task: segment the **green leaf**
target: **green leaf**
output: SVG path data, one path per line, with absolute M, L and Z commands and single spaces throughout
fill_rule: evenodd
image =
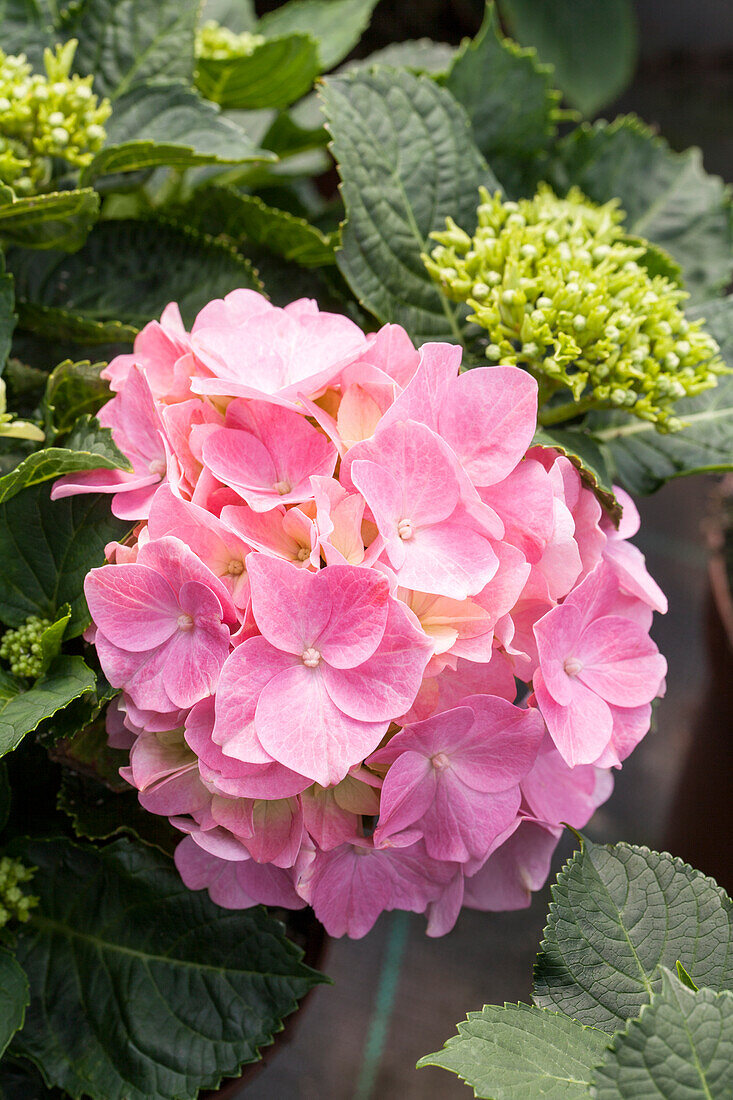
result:
M 613 491 L 612 480 L 606 459 L 601 449 L 591 435 L 582 429 L 538 428 L 532 444 L 554 448 L 567 457 L 578 470 L 584 482 L 596 495 L 603 506 L 617 523 L 622 511 Z
M 335 243 L 332 236 L 325 234 L 302 218 L 268 205 L 257 196 L 240 193 L 234 187 L 212 187 L 197 191 L 189 204 L 181 212 L 187 223 L 213 236 L 225 235 L 236 244 L 247 242 L 263 247 L 288 260 L 305 267 L 320 267 L 335 263 Z
M 4 255 L 0 251 L 0 375 L 11 349 L 12 337 L 17 319 L 14 310 L 14 300 L 13 277 L 5 271 Z
M 53 661 L 59 655 L 63 638 L 71 616 L 70 608 L 67 603 L 61 610 L 56 620 L 42 632 L 40 640 L 42 655 L 41 675 L 45 675 Z
M 43 403 L 47 435 L 62 434 L 70 430 L 81 415 L 94 416 L 111 396 L 108 384 L 99 374 L 106 364 L 99 362 L 92 364 L 88 360 L 76 362 L 67 359 L 56 367 L 48 377 Z
M 291 0 L 263 16 L 257 27 L 257 32 L 270 37 L 301 33 L 309 35 L 317 41 L 320 71 L 328 71 L 350 53 L 367 27 L 378 0 Z
M 549 918 L 535 967 L 534 1001 L 541 1007 L 559 1010 L 583 1023 L 612 1032 L 640 1011 L 660 984 L 659 965 L 674 966 L 679 959 L 698 984 L 727 989 L 733 984 L 733 902 L 715 882 L 671 855 L 625 844 L 598 846 L 583 838 L 582 848 L 563 867 L 552 890 Z
M 560 94 L 553 89 L 551 68 L 539 64 L 534 49 L 522 49 L 515 42 L 501 37 L 493 3 L 487 3 L 484 21 L 475 39 L 463 41 L 448 74 L 445 86 L 465 108 L 472 124 L 475 141 L 502 183 L 512 183 L 517 170 L 517 161 L 530 161 L 547 148 L 557 129 L 555 121 Z
M 627 216 L 625 226 L 629 234 L 646 238 L 666 249 L 682 267 L 685 284 L 693 299 L 699 301 L 711 296 L 727 285 L 733 273 L 733 232 L 729 191 L 719 178 L 705 173 L 699 149 L 691 148 L 680 154 L 672 151 L 666 143 L 635 117 L 621 117 L 611 124 L 603 122 L 580 127 L 566 137 L 558 146 L 560 160 L 555 170 L 555 183 L 562 190 L 576 183 L 591 200 L 603 203 L 617 196 Z
M 94 75 L 94 91 L 114 100 L 135 86 L 154 79 L 192 79 L 194 63 L 194 38 L 199 6 L 194 0 L 86 0 L 78 9 L 80 15 L 67 26 L 67 37 L 76 37 L 79 43 L 73 66 L 82 75 Z
M 30 991 L 28 981 L 23 970 L 11 953 L 0 947 L 0 1057 L 2 1055 L 15 1032 L 23 1026 L 25 1011 L 30 1001 Z
M 51 0 L 0 0 L 0 30 L 2 37 L 2 47 L 5 53 L 12 54 L 25 53 L 35 69 L 42 69 L 43 51 L 46 46 L 53 46 L 57 12 L 51 8 Z
M 181 839 L 181 833 L 169 824 L 168 819 L 144 810 L 138 801 L 138 792 L 129 788 L 122 791 L 113 790 L 90 777 L 65 770 L 58 796 L 57 807 L 69 816 L 76 836 L 94 840 L 105 840 L 121 834 L 127 834 L 157 848 L 170 856 Z M 119 767 L 129 762 L 129 755 L 119 752 Z
M 133 334 L 150 320 L 159 317 L 168 302 L 178 301 L 185 321 L 190 324 L 199 310 L 213 298 L 222 296 L 237 287 L 262 289 L 250 264 L 228 246 L 180 227 L 153 221 L 120 220 L 98 223 L 82 250 L 72 255 L 11 250 L 7 258 L 16 280 L 16 296 L 23 326 L 51 333 L 58 318 L 70 320 L 76 336 L 102 342 L 120 338 L 120 322 L 126 334 Z
M 294 34 L 283 37 L 269 39 L 254 48 L 250 55 L 228 59 L 197 58 L 196 85 L 204 96 L 225 108 L 252 109 L 287 107 L 309 91 L 320 71 L 316 41 L 307 34 Z
M 417 1067 L 438 1066 L 455 1073 L 474 1089 L 474 1096 L 494 1100 L 586 1100 L 593 1067 L 598 1063 L 609 1040 L 605 1033 L 586 1027 L 563 1015 L 521 1004 L 505 1003 L 504 1007 L 488 1005 L 482 1011 L 469 1013 L 466 1021 L 457 1025 L 459 1034 L 449 1039 L 442 1050 L 421 1058 Z
M 666 250 L 641 237 L 629 236 L 624 238 L 624 242 L 636 248 L 641 247 L 645 249 L 644 255 L 640 256 L 637 262 L 644 266 L 651 277 L 662 276 L 682 285 L 682 271 L 681 267 Z
M 677 975 L 682 984 L 696 993 L 698 990 L 698 986 L 694 982 L 679 960 L 676 961 L 676 969 Z
M 118 100 L 113 114 L 107 125 L 106 144 L 83 173 L 83 182 L 91 181 L 102 175 L 166 165 L 180 169 L 203 164 L 233 164 L 254 161 L 276 160 L 275 153 L 258 148 L 243 129 L 221 114 L 216 105 L 200 97 L 193 89 L 179 82 L 137 86 Z
M 706 472 L 724 471 L 733 468 L 733 375 L 719 376 L 717 386 L 694 397 L 684 398 L 675 404 L 675 414 L 683 421 L 684 427 L 679 431 L 665 434 L 657 432 L 653 425 L 643 421 L 630 421 L 628 417 L 617 413 L 594 416 L 593 420 L 596 436 L 610 452 L 620 482 L 633 494 L 651 493 L 673 478 Z M 688 316 L 706 318 L 706 327 L 720 344 L 722 355 L 728 366 L 733 367 L 733 295 L 690 310 Z
M 523 45 L 536 47 L 540 58 L 554 67 L 555 80 L 570 104 L 590 116 L 621 93 L 632 78 L 637 56 L 637 32 L 635 16 L 631 0 L 606 0 L 601 4 L 580 0 L 500 0 L 500 6 L 512 33 Z
M 79 656 L 60 655 L 52 663 L 48 671 L 27 690 L 23 690 L 14 679 L 0 670 L 0 757 L 14 750 L 28 733 L 33 732 L 42 721 L 50 717 L 76 699 L 94 690 L 95 682 L 94 674 Z
M 430 248 L 429 232 L 444 228 L 448 214 L 470 231 L 475 222 L 479 185 L 495 190 L 498 185 L 472 141 L 468 119 L 451 95 L 426 76 L 415 76 L 407 71 L 380 69 L 327 79 L 322 97 L 341 178 L 347 218 L 336 262 L 358 300 L 382 322 L 396 322 L 404 326 L 417 343 L 433 338 L 461 342 L 464 310 L 447 301 L 428 275 L 421 256 Z
M 257 20 L 253 0 L 204 0 L 200 18 L 200 22 L 215 21 L 237 33 L 248 31 L 254 31 Z
M 31 1063 L 24 1060 L 13 1061 L 6 1057 L 0 1064 L 0 1100 L 68 1100 L 67 1095 L 56 1089 L 47 1089 L 40 1074 Z
M 92 469 L 131 469 L 130 463 L 114 444 L 110 430 L 99 427 L 98 423 L 87 416 L 83 418 L 68 441 L 67 447 L 51 447 L 33 453 L 23 460 L 20 465 L 0 479 L 0 502 L 7 501 L 27 488 L 64 475 Z
M 53 620 L 65 603 L 71 606 L 71 617 L 66 636 L 73 638 L 84 630 L 90 619 L 83 591 L 84 578 L 90 569 L 104 564 L 104 545 L 123 536 L 130 525 L 113 517 L 109 511 L 109 497 L 97 494 L 68 497 L 55 502 L 50 501 L 48 484 L 40 484 L 27 489 L 0 505 L 0 559 L 4 565 L 0 573 L 0 619 L 11 626 L 19 626 L 33 614 Z
M 641 1097 L 663 1097 L 667 1100 L 699 1100 L 730 1097 L 733 1089 L 733 994 L 706 989 L 692 992 L 668 970 L 662 969 L 662 989 L 654 994 L 650 1005 L 644 1007 L 639 1018 L 630 1022 L 626 1030 L 616 1035 L 604 1060 L 595 1072 L 593 1096 L 600 1100 L 636 1100 Z
M 220 910 L 204 892 L 189 892 L 165 855 L 122 839 L 100 850 L 59 839 L 48 841 L 21 841 L 12 851 L 37 868 L 32 885 L 40 904 L 18 933 L 17 958 L 30 977 L 32 999 L 24 1027 L 12 1049 L 40 1066 L 48 1083 L 56 1083 L 75 1097 L 88 1094 L 111 1100 L 193 1100 L 200 1088 L 217 1086 L 222 1076 L 235 1076 L 243 1064 L 257 1059 L 260 1046 L 270 1043 L 284 1016 L 296 1009 L 298 999 L 323 978 L 300 961 L 301 952 L 284 938 L 281 926 L 260 908 L 244 911 Z
M 6 187 L 0 194 L 0 240 L 6 245 L 17 245 L 29 248 L 75 250 L 82 245 L 97 217 L 99 208 L 99 195 L 90 188 L 38 195 L 24 198 L 8 198 Z
M 428 37 L 391 43 L 364 58 L 348 62 L 339 72 L 351 72 L 373 67 L 376 63 L 396 68 L 405 68 L 417 74 L 428 74 L 438 77 L 446 76 L 456 55 L 456 47 L 444 42 L 434 41 Z
M 9 818 L 11 806 L 11 791 L 7 772 L 7 768 L 4 762 L 0 762 L 0 834 L 5 827 Z

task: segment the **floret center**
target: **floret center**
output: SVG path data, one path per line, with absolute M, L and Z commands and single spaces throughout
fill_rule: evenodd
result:
M 398 535 L 403 540 L 408 540 L 412 538 L 413 534 L 413 529 L 410 521 L 406 519 L 402 519 L 398 525 Z
M 188 631 L 192 629 L 194 625 L 194 619 L 189 613 L 181 613 L 178 618 L 177 623 L 179 630 Z
M 568 657 L 564 663 L 564 670 L 568 676 L 573 677 L 577 676 L 580 671 L 582 670 L 583 666 L 582 662 L 575 657 Z
M 433 767 L 437 770 L 444 770 L 450 765 L 450 758 L 444 753 L 440 752 L 433 756 L 431 761 Z
M 313 668 L 317 667 L 321 660 L 321 653 L 316 649 L 312 647 L 308 647 L 304 651 L 302 655 L 303 664 L 309 668 Z
M 290 483 L 285 480 L 276 482 L 273 487 L 276 492 L 280 495 L 285 495 L 291 492 L 292 487 Z

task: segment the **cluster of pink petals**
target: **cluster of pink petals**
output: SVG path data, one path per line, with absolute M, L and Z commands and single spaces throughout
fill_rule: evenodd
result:
M 638 529 L 638 513 L 622 492 L 622 525 L 617 529 L 567 457 L 533 444 L 537 413 L 536 383 L 515 367 L 484 367 L 460 374 L 460 349 L 436 342 L 415 350 L 403 329 L 389 324 L 373 335 L 305 300 L 280 308 L 244 289 L 206 306 L 187 333 L 173 304 L 138 335 L 132 354 L 117 357 L 104 372 L 115 392 L 100 416 L 131 463 L 132 472 L 98 470 L 62 478 L 53 495 L 110 492 L 114 514 L 136 524 L 126 542 L 107 547 L 108 564 L 89 573 L 85 586 L 101 668 L 121 694 L 109 713 L 110 743 L 130 751 L 126 776 L 149 811 L 167 816 L 184 835 L 175 858 L 184 881 L 226 907 L 311 905 L 331 934 L 364 935 L 384 909 L 425 912 L 433 936 L 450 930 L 462 905 L 485 909 L 521 908 L 545 879 L 563 821 L 581 828 L 611 792 L 611 774 L 649 729 L 652 700 L 662 692 L 666 665 L 648 634 L 652 616 L 667 604 L 629 539 Z

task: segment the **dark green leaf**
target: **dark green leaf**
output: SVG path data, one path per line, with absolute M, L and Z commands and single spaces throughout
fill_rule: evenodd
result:
M 67 441 L 67 447 L 52 447 L 35 452 L 24 459 L 17 468 L 0 478 L 0 503 L 8 500 L 27 488 L 64 475 L 81 471 L 103 468 L 110 469 L 131 469 L 129 462 L 115 446 L 109 429 L 102 428 L 87 416 L 83 418 Z
M 626 1030 L 616 1035 L 604 1060 L 595 1072 L 593 1096 L 600 1100 L 636 1100 L 643 1097 L 662 1097 L 666 1100 L 715 1100 L 733 1096 L 733 995 L 729 992 L 716 993 L 712 989 L 690 990 L 668 970 L 663 968 L 661 990 L 655 993 L 650 1005 L 644 1007 L 639 1018 L 630 1022 Z
M 15 1032 L 22 1027 L 26 1008 L 29 1004 L 30 994 L 28 981 L 23 970 L 10 952 L 0 947 L 0 1058 Z
M 198 191 L 182 213 L 187 223 L 213 236 L 223 234 L 237 244 L 248 242 L 267 249 L 289 261 L 308 267 L 320 267 L 335 263 L 334 241 L 304 219 L 270 206 L 257 196 L 240 193 L 231 187 L 214 187 Z
M 309 91 L 320 70 L 316 41 L 306 34 L 293 34 L 283 37 L 270 39 L 255 47 L 250 55 L 229 59 L 197 58 L 196 85 L 205 97 L 226 108 L 253 109 L 287 107 Z
M 104 545 L 123 536 L 130 525 L 111 516 L 108 497 L 94 494 L 69 497 L 52 503 L 49 498 L 50 488 L 46 483 L 26 489 L 0 505 L 0 559 L 4 565 L 0 573 L 0 619 L 12 626 L 19 626 L 32 614 L 54 620 L 63 605 L 69 603 L 72 614 L 66 636 L 74 637 L 81 633 L 90 620 L 83 591 L 84 578 L 90 569 L 104 564 Z
M 495 190 L 498 185 L 472 141 L 468 119 L 451 95 L 426 76 L 415 76 L 406 70 L 378 69 L 326 80 L 323 101 L 341 178 L 347 217 L 337 264 L 361 304 L 383 322 L 401 323 L 418 343 L 430 338 L 461 342 L 463 310 L 448 302 L 429 277 L 421 256 L 430 248 L 429 232 L 444 228 L 448 214 L 470 231 L 475 222 L 479 184 Z
M 137 791 L 128 788 L 122 791 L 113 790 L 90 777 L 65 770 L 57 802 L 58 808 L 69 816 L 76 836 L 96 840 L 103 840 L 122 834 L 128 834 L 171 855 L 181 839 L 181 834 L 169 823 L 168 819 L 144 810 L 140 805 Z M 120 753 L 120 766 L 127 764 L 127 755 Z
M 96 93 L 115 99 L 137 85 L 153 79 L 165 78 L 190 80 L 193 74 L 194 60 L 194 37 L 199 5 L 195 0 L 87 0 L 78 7 L 79 16 L 69 24 L 66 37 L 76 37 L 79 43 L 74 62 L 75 69 L 83 75 L 93 74 Z
M 75 250 L 82 245 L 97 217 L 99 208 L 99 197 L 94 190 L 87 188 L 15 199 L 8 201 L 5 196 L 6 190 L 0 198 L 0 240 L 6 245 L 17 245 L 29 248 Z
M 47 435 L 58 435 L 69 431 L 81 416 L 94 416 L 111 396 L 108 383 L 100 377 L 100 372 L 106 364 L 97 362 L 93 364 L 87 360 L 78 362 L 66 360 L 56 367 L 48 377 L 43 401 Z
M 83 173 L 83 181 L 91 181 L 102 175 L 144 169 L 161 165 L 183 168 L 210 163 L 227 164 L 276 159 L 272 152 L 257 148 L 244 130 L 222 115 L 217 107 L 180 82 L 137 86 L 120 98 L 108 123 L 106 144 Z
M 613 491 L 612 480 L 606 459 L 601 449 L 589 433 L 581 429 L 571 429 L 539 428 L 533 440 L 533 444 L 554 448 L 567 457 L 579 471 L 584 482 L 596 495 L 604 507 L 618 523 L 621 511 Z
M 200 18 L 200 22 L 215 21 L 237 33 L 248 31 L 254 31 L 257 20 L 253 0 L 204 0 Z
M 563 92 L 570 104 L 590 116 L 621 93 L 632 78 L 637 54 L 637 36 L 635 16 L 631 0 L 605 0 L 601 4 L 580 0 L 500 0 L 500 6 L 512 33 L 523 45 L 536 47 L 540 58 L 554 67 L 556 84 Z
M 459 1034 L 449 1039 L 442 1050 L 421 1058 L 417 1067 L 438 1066 L 455 1073 L 474 1089 L 474 1096 L 494 1100 L 585 1100 L 593 1068 L 598 1063 L 609 1040 L 607 1034 L 584 1026 L 566 1016 L 521 1004 L 505 1003 L 504 1007 L 488 1005 L 480 1012 L 469 1013 L 466 1021 L 457 1025 Z
M 733 273 L 733 231 L 728 190 L 719 178 L 705 173 L 699 150 L 692 148 L 679 155 L 635 117 L 623 117 L 610 124 L 603 122 L 578 128 L 560 143 L 555 183 L 563 190 L 575 183 L 593 201 L 604 202 L 617 197 L 627 216 L 625 226 L 629 234 L 646 238 L 666 249 L 681 265 L 686 286 L 695 300 L 704 300 L 727 285 Z
M 610 451 L 620 482 L 632 493 L 651 493 L 672 478 L 705 472 L 725 471 L 733 468 L 733 374 L 718 377 L 718 385 L 694 397 L 682 399 L 675 406 L 675 413 L 685 424 L 680 431 L 664 434 L 657 432 L 653 425 L 643 421 L 631 420 L 622 414 L 605 414 L 594 418 L 595 434 Z M 733 296 L 706 303 L 689 311 L 689 317 L 705 317 L 707 328 L 718 342 L 727 365 L 733 368 Z
M 191 1100 L 202 1087 L 216 1087 L 222 1076 L 233 1076 L 267 1044 L 307 990 L 322 978 L 300 962 L 300 952 L 284 938 L 281 926 L 261 910 L 227 911 L 212 904 L 205 893 L 188 891 L 167 858 L 151 848 L 120 840 L 100 850 L 62 840 L 17 843 L 12 850 L 37 868 L 32 885 L 41 902 L 18 932 L 17 957 L 29 975 L 32 998 L 24 1029 L 15 1039 L 14 1050 L 38 1063 L 47 1078 L 77 1097 L 87 1093 L 109 1100 Z
M 35 69 L 42 69 L 43 51 L 46 46 L 52 47 L 56 39 L 55 29 L 58 12 L 52 0 L 0 0 L 0 32 L 4 52 L 8 54 L 25 53 Z
M 0 251 L 0 375 L 11 348 L 12 337 L 17 319 L 14 310 L 14 296 L 12 275 L 6 273 L 4 258 Z
M 446 87 L 465 108 L 472 124 L 475 141 L 501 183 L 512 183 L 518 161 L 530 160 L 547 147 L 556 131 L 555 117 L 560 94 L 553 89 L 551 69 L 539 64 L 534 50 L 520 48 L 514 41 L 500 37 L 493 3 L 489 2 L 481 29 L 475 39 L 463 41 L 447 76 Z
M 674 966 L 679 959 L 698 985 L 722 989 L 733 985 L 733 902 L 715 882 L 671 855 L 625 844 L 598 846 L 583 838 L 583 847 L 565 864 L 553 887 L 549 919 L 536 963 L 534 1001 L 541 1007 L 557 1009 L 585 1024 L 612 1032 L 638 1013 L 660 984 L 659 965 Z
M 11 1060 L 6 1057 L 0 1064 L 0 1100 L 68 1100 L 67 1095 L 56 1089 L 47 1089 L 40 1074 L 32 1064 L 23 1059 Z
M 45 320 L 51 329 L 56 317 L 75 318 L 86 339 L 93 339 L 94 325 L 103 325 L 99 339 L 121 339 L 119 323 L 126 325 L 125 332 L 134 332 L 159 315 L 169 302 L 178 301 L 185 322 L 190 324 L 199 310 L 212 298 L 220 297 L 237 287 L 261 288 L 250 264 L 227 246 L 185 229 L 152 221 L 105 221 L 96 226 L 83 249 L 72 256 L 56 253 L 34 253 L 12 249 L 7 258 L 16 280 L 16 295 L 24 324 L 29 325 Z
M 321 71 L 328 71 L 346 57 L 358 42 L 369 21 L 378 0 L 291 0 L 263 16 L 258 25 L 257 31 L 269 37 L 300 33 L 309 35 L 317 41 Z
M 56 620 L 42 632 L 40 640 L 42 653 L 41 676 L 45 675 L 51 664 L 60 653 L 62 641 L 71 616 L 69 605 L 65 605 L 61 610 Z
M 0 757 L 16 748 L 27 734 L 34 731 L 40 723 L 82 695 L 94 690 L 95 682 L 94 674 L 79 656 L 60 655 L 53 662 L 47 673 L 26 690 L 4 672 L 0 671 Z

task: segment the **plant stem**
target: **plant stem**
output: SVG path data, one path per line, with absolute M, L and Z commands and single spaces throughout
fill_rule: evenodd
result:
M 541 426 L 549 426 L 561 423 L 565 421 L 574 419 L 586 412 L 592 407 L 594 402 L 592 396 L 578 401 L 571 401 L 544 410 L 540 413 L 538 419 Z

